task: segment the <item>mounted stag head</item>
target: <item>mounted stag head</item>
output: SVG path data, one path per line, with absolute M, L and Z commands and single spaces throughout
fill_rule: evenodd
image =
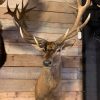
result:
M 36 45 L 43 49 L 43 50 L 45 54 L 45 58 L 48 59 L 53 55 L 55 51 L 61 47 L 64 43 L 64 41 L 70 39 L 76 35 L 77 35 L 77 32 L 81 30 L 83 29 L 81 28 L 85 28 L 84 27 L 88 22 L 90 18 L 90 13 L 88 16 L 86 20 L 83 24 L 80 24 L 82 16 L 86 10 L 90 5 L 90 1 L 92 0 L 87 0 L 85 5 L 83 7 L 81 4 L 80 0 L 77 0 L 78 8 L 78 12 L 76 20 L 72 28 L 68 31 L 55 41 L 48 41 L 39 37 L 34 36 L 31 34 L 27 32 L 26 27 L 25 18 L 24 20 L 26 13 L 27 13 L 33 9 L 35 8 L 35 7 L 28 9 L 27 10 L 28 2 L 24 8 L 23 1 L 22 2 L 22 8 L 21 12 L 18 8 L 18 4 L 17 3 L 16 7 L 14 11 L 11 11 L 8 5 L 8 2 L 7 4 L 7 8 L 8 12 L 5 14 L 10 14 L 14 19 L 18 26 L 20 30 L 20 33 L 23 39 L 27 41 L 28 43 Z
M 31 44 L 36 45 L 41 48 L 42 48 L 44 53 L 45 53 L 45 59 L 43 67 L 43 70 L 40 76 L 37 81 L 35 90 L 36 96 L 36 100 L 52 100 L 50 96 L 51 96 L 54 90 L 58 85 L 60 78 L 61 69 L 60 71 L 61 66 L 60 65 L 61 61 L 60 56 L 61 58 L 60 54 L 59 57 L 55 56 L 58 52 L 60 50 L 62 50 L 62 47 L 65 41 L 72 38 L 72 37 L 76 36 L 78 32 L 82 30 L 88 22 L 90 18 L 90 13 L 84 23 L 80 24 L 83 15 L 84 13 L 91 4 L 91 0 L 86 0 L 86 2 L 84 6 L 82 6 L 80 0 L 77 0 L 78 8 L 77 7 L 78 13 L 75 22 L 72 28 L 68 30 L 67 31 L 67 32 L 60 37 L 55 41 L 48 41 L 39 37 L 34 36 L 31 34 L 27 32 L 26 28 L 26 24 L 24 19 L 27 12 L 28 12 L 35 8 L 35 7 L 28 9 L 27 10 L 28 2 L 24 8 L 23 4 L 23 0 L 22 3 L 22 8 L 21 12 L 18 8 L 18 5 L 16 5 L 16 7 L 14 11 L 11 11 L 7 2 L 7 6 L 8 12 L 5 14 L 10 14 L 14 19 L 18 26 L 20 30 L 20 33 L 23 39 L 27 41 L 27 42 Z M 56 61 L 55 62 L 55 58 L 59 58 L 60 59 Z M 58 61 L 58 66 L 57 63 L 55 65 L 54 63 L 56 62 Z

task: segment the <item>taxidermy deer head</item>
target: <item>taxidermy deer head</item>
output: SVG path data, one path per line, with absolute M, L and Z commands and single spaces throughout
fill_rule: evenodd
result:
M 6 12 L 6 14 L 10 14 L 14 19 L 20 30 L 20 33 L 23 39 L 27 41 L 27 42 L 31 44 L 36 45 L 43 49 L 43 52 L 45 52 L 45 58 L 47 59 L 53 55 L 56 50 L 64 44 L 65 40 L 66 40 L 70 39 L 76 35 L 78 34 L 76 33 L 83 29 L 84 27 L 88 22 L 90 18 L 90 13 L 87 18 L 83 24 L 80 23 L 82 18 L 82 16 L 86 10 L 90 5 L 90 0 L 87 0 L 85 5 L 83 6 L 81 6 L 81 4 L 80 0 L 77 0 L 78 8 L 78 10 L 77 8 L 78 12 L 76 20 L 72 28 L 70 30 L 69 28 L 69 32 L 67 29 L 67 32 L 60 37 L 55 41 L 48 41 L 39 37 L 34 36 L 28 32 L 27 32 L 25 20 L 25 15 L 30 11 L 35 8 L 37 7 L 35 7 L 28 9 L 27 10 L 28 2 L 24 8 L 23 1 L 22 2 L 22 8 L 21 12 L 18 8 L 18 6 L 20 5 L 16 4 L 16 7 L 14 11 L 11 11 L 8 5 L 8 2 L 7 4 L 7 8 L 8 12 Z
M 5 50 L 4 43 L 2 35 L 2 26 L 0 22 L 0 69 L 2 67 L 6 60 L 6 51 Z M 4 3 L 5 0 L 0 0 L 0 6 L 3 2 Z
M 20 33 L 23 39 L 27 41 L 27 42 L 31 44 L 36 45 L 42 49 L 45 55 L 45 59 L 43 63 L 43 70 L 40 76 L 37 81 L 35 90 L 36 96 L 36 100 L 54 100 L 52 99 L 51 99 L 53 91 L 58 85 L 60 78 L 60 71 L 61 65 L 60 67 L 61 61 L 61 55 L 60 55 L 59 54 L 61 49 L 62 51 L 62 47 L 65 41 L 72 38 L 77 35 L 77 33 L 81 31 L 86 25 L 88 22 L 90 18 L 90 14 L 89 14 L 84 23 L 80 23 L 83 15 L 84 13 L 91 4 L 91 0 L 86 0 L 85 6 L 84 4 L 83 7 L 80 1 L 81 0 L 77 0 L 78 9 L 77 7 L 77 9 L 78 13 L 74 24 L 72 28 L 68 30 L 67 31 L 67 32 L 60 37 L 55 41 L 48 41 L 39 37 L 34 36 L 28 32 L 27 32 L 26 28 L 26 24 L 24 19 L 26 14 L 27 13 L 33 9 L 35 8 L 35 7 L 28 9 L 27 10 L 28 2 L 24 8 L 23 1 L 22 2 L 22 7 L 21 12 L 18 8 L 18 4 L 17 3 L 16 7 L 14 11 L 11 11 L 7 2 L 7 8 L 8 12 L 5 14 L 10 14 L 14 19 L 18 26 L 20 30 Z M 55 64 L 53 63 L 58 62 Z M 59 55 L 59 57 L 57 57 L 58 55 Z

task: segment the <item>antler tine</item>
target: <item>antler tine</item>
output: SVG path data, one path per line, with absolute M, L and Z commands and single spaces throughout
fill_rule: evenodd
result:
M 84 23 L 80 26 L 79 25 L 79 30 L 83 30 L 81 29 L 86 26 L 90 19 L 91 15 L 90 12 Z
M 36 8 L 36 6 L 31 8 L 27 9 L 29 3 L 27 2 L 25 6 L 24 5 L 23 0 L 22 1 L 22 7 L 20 15 L 20 18 L 23 18 L 23 16 L 27 15 L 25 14 L 31 11 L 32 9 Z
M 23 0 L 22 1 L 22 9 L 24 9 L 24 5 Z
M 27 9 L 29 3 L 28 1 L 24 7 L 23 0 L 22 1 L 22 10 L 26 13 L 30 11 L 35 8 L 37 7 L 35 6 L 31 8 Z
M 77 0 L 78 4 L 78 12 L 76 20 L 73 27 L 77 27 L 79 24 L 81 20 L 82 16 L 88 7 L 90 6 L 91 0 L 87 0 L 84 6 L 82 6 L 80 0 Z
M 81 0 L 77 0 L 77 4 L 79 8 L 81 5 Z
M 91 0 L 86 0 L 86 1 L 85 5 L 82 6 L 82 4 L 81 0 L 77 0 L 77 3 L 78 7 L 85 7 L 87 8 L 90 4 Z
M 11 11 L 8 4 L 8 0 L 7 1 L 7 10 L 9 10 L 5 13 L 3 14 L 10 14 L 17 22 L 19 20 L 17 14 L 16 16 L 18 10 L 18 14 L 19 12 L 18 8 L 19 4 L 16 4 L 16 6 L 14 10 L 15 11 Z
M 9 10 L 5 13 L 3 14 L 11 14 L 9 15 L 13 16 L 13 13 L 10 9 L 8 4 L 8 0 L 7 1 L 7 10 Z
M 98 4 L 97 5 L 100 9 L 100 5 Z
M 18 9 L 19 4 L 16 4 L 16 6 L 13 13 L 15 13 L 15 15 Z
M 83 6 L 86 8 L 88 8 L 90 6 L 91 2 L 91 0 L 87 0 L 85 5 Z
M 82 6 L 81 2 L 79 1 L 81 0 L 77 0 L 78 8 L 78 12 L 75 22 L 73 26 L 69 31 L 66 35 L 66 33 L 64 34 L 54 42 L 59 45 L 60 45 L 67 39 L 69 39 L 75 36 L 76 35 L 75 31 L 79 31 L 80 27 L 82 29 L 88 22 L 90 18 L 90 13 L 88 16 L 85 22 L 81 25 L 80 26 L 81 19 L 83 15 L 86 10 L 90 5 L 91 4 L 91 0 L 87 0 L 85 4 L 85 5 Z
M 73 32 L 82 30 L 82 28 L 86 26 L 89 20 L 90 20 L 91 14 L 89 14 L 84 23 L 78 27 L 73 29 L 74 30 L 70 32 Z M 78 34 L 76 33 L 74 34 L 73 34 L 69 35 L 71 34 L 67 35 L 66 33 L 66 38 L 65 36 L 66 40 L 72 38 Z
M 47 40 L 37 37 L 35 37 L 31 34 L 27 32 L 26 27 L 27 26 L 24 19 L 25 14 L 33 9 L 35 7 L 33 7 L 29 9 L 27 9 L 28 3 L 27 3 L 24 8 L 23 0 L 22 1 L 22 7 L 21 12 L 18 8 L 18 6 L 20 5 L 16 4 L 16 7 L 14 11 L 11 11 L 8 5 L 8 0 L 7 3 L 7 8 L 8 12 L 5 14 L 9 14 L 14 18 L 15 22 L 18 26 L 20 30 L 21 37 L 26 41 L 31 44 L 35 44 L 39 46 L 40 48 L 44 48 L 46 43 L 47 43 Z

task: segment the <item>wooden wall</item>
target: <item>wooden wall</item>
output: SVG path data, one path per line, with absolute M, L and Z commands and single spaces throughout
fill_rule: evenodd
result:
M 4 66 L 0 71 L 0 100 L 35 100 L 34 95 L 34 88 L 36 80 L 41 72 L 42 66 L 41 52 L 40 52 L 29 44 L 28 44 L 23 40 L 21 38 L 18 28 L 16 28 L 14 23 L 12 17 L 8 15 L 4 15 L 4 14 L 7 10 L 6 9 L 6 1 L 4 4 L 0 6 L 0 22 L 2 23 L 3 27 L 3 36 L 5 41 L 5 45 L 8 56 L 7 55 L 7 60 Z M 67 28 L 72 26 L 74 22 L 76 16 L 75 15 L 75 10 L 72 8 L 68 7 L 66 1 L 70 2 L 71 4 L 76 5 L 76 0 L 29 0 L 31 2 L 29 7 L 33 5 L 37 5 L 37 8 L 27 14 L 30 15 L 26 18 L 29 28 L 29 32 L 35 35 L 45 38 L 49 40 L 54 40 L 56 39 L 64 33 L 66 32 Z M 63 68 L 62 69 L 62 79 L 61 83 L 60 90 L 57 95 L 58 97 L 59 95 L 60 100 L 82 100 L 82 76 L 81 71 L 82 73 L 81 56 L 81 41 L 77 41 L 75 45 L 72 47 L 68 47 L 63 50 L 62 53 L 63 58 L 62 63 Z M 10 8 L 14 9 L 16 3 L 20 3 L 21 5 L 21 0 L 8 0 Z M 25 2 L 26 4 L 27 0 L 24 0 L 24 4 Z M 18 7 L 21 8 L 21 6 Z

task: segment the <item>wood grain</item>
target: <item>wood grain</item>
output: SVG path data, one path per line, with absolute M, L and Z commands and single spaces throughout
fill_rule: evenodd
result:
M 8 55 L 7 56 L 7 60 L 4 66 L 0 71 L 0 100 L 35 100 L 35 96 L 34 91 L 36 80 L 40 74 L 42 69 L 42 64 L 43 60 L 42 56 L 43 54 L 29 44 L 24 41 L 21 37 L 18 29 L 15 25 L 12 17 L 8 15 L 3 14 L 7 11 L 6 6 L 7 2 L 6 2 L 2 5 L 0 5 L 0 21 L 2 24 L 4 32 L 2 33 L 4 38 L 6 50 Z M 76 17 L 75 14 L 76 11 L 72 8 L 67 5 L 67 1 L 68 2 L 74 6 L 76 6 L 76 0 L 30 0 L 29 7 L 28 5 L 29 8 L 33 6 L 34 5 L 38 4 L 36 8 L 29 13 L 28 14 L 25 20 L 26 20 L 28 27 L 28 32 L 35 35 L 46 39 L 50 41 L 55 40 L 59 37 L 64 33 L 65 33 L 68 28 L 72 27 Z M 61 82 L 58 87 L 55 93 L 55 95 L 58 99 L 56 100 L 82 100 L 82 71 L 82 45 L 81 41 L 79 41 L 72 47 L 68 47 L 63 50 L 61 54 L 62 56 L 62 63 L 61 78 Z M 9 1 L 9 5 L 12 10 L 14 10 L 16 3 L 19 3 L 19 9 L 21 9 L 21 0 L 7 0 Z M 24 0 L 24 4 L 26 4 L 27 0 Z M 70 43 L 71 42 L 72 44 L 73 40 L 72 40 L 68 42 Z
M 70 23 L 70 24 L 74 22 L 75 20 L 75 15 L 74 14 L 62 13 L 49 12 L 37 11 L 30 11 L 27 15 L 26 21 L 27 20 L 29 20 L 38 22 L 43 21 L 47 22 L 51 22 L 56 23 L 54 22 L 66 23 Z M 5 15 L 4 13 L 8 11 L 4 8 L 0 8 L 0 13 L 1 11 L 0 16 L 0 18 L 5 19 L 14 19 L 9 15 Z
M 67 2 L 75 6 L 76 5 L 76 1 L 74 0 L 57 0 L 59 1 L 55 0 L 29 0 L 29 6 L 27 7 L 32 7 L 32 6 L 37 4 L 37 8 L 34 10 L 42 10 L 49 11 L 53 11 L 58 12 L 56 11 L 61 12 L 69 12 L 70 10 L 70 12 L 74 10 L 70 8 L 69 7 L 67 4 Z M 19 4 L 19 9 L 21 9 L 21 0 L 13 0 L 15 1 L 11 0 L 8 0 L 8 1 L 10 8 L 15 8 L 16 4 Z M 4 4 L 0 5 L 0 7 L 6 7 L 7 3 L 5 2 Z M 24 0 L 24 6 L 26 4 L 28 0 Z M 67 11 L 66 9 L 67 7 Z
M 32 31 L 37 28 L 45 27 L 52 28 L 59 28 L 62 29 L 60 28 L 65 29 L 72 27 L 73 22 L 72 24 L 56 23 L 42 22 L 38 22 L 26 21 L 26 22 L 28 26 L 28 30 L 31 31 Z M 0 19 L 1 23 L 3 27 L 3 30 L 16 30 L 17 28 L 16 29 L 15 24 L 13 20 L 11 19 Z M 48 33 L 50 33 L 49 31 Z M 59 31 L 58 33 L 60 33 Z M 10 27 L 11 27 L 11 28 L 10 29 Z M 44 30 L 44 32 L 45 32 L 45 31 Z
M 0 100 L 14 100 L 12 99 L 17 100 L 21 100 L 19 99 L 24 100 L 30 100 L 30 99 L 34 100 L 34 92 L 1 92 L 0 95 Z M 83 92 L 60 92 L 60 95 L 56 94 L 54 95 L 57 95 L 59 99 L 56 100 L 63 100 L 61 99 L 65 100 L 82 100 L 82 98 L 78 99 L 78 98 L 82 93 Z M 77 99 L 76 99 L 76 98 L 77 98 Z
M 38 32 L 43 33 L 54 33 L 52 34 L 57 33 L 55 34 L 65 33 L 66 32 L 68 28 L 72 27 L 72 24 L 66 24 L 56 23 L 42 22 L 35 22 L 27 21 L 27 23 L 26 23 L 28 27 L 28 29 L 27 30 L 32 32 L 35 33 L 40 33 Z M 14 21 L 9 19 L 0 19 L 2 25 L 2 29 L 8 31 L 9 32 L 10 31 L 14 31 L 15 33 L 16 29 L 18 32 L 18 29 L 15 25 Z
M 7 43 L 6 41 L 5 45 L 7 53 L 8 54 L 27 54 L 38 55 L 42 55 L 43 53 L 39 51 L 39 47 L 38 50 L 35 45 L 34 48 L 31 44 L 25 43 Z M 83 54 L 81 52 L 83 51 L 81 49 L 83 48 L 79 47 L 75 46 L 77 47 L 72 46 L 74 47 L 68 47 L 63 50 L 62 49 L 61 55 L 68 56 L 80 56 Z
M 75 18 L 74 14 L 61 13 L 49 12 L 33 11 L 32 11 L 28 13 L 27 16 L 28 20 L 37 21 L 42 21 L 56 23 L 56 22 L 63 23 L 69 23 L 70 24 L 74 22 L 76 17 Z
M 15 43 L 16 46 L 16 43 L 24 43 L 22 44 L 27 43 L 28 45 L 27 41 L 26 41 L 23 39 L 18 31 L 12 31 L 6 30 L 5 32 L 4 30 L 2 34 L 5 42 L 6 43 L 12 43 L 10 44 Z M 42 33 L 32 32 L 28 31 L 30 35 L 31 33 L 34 37 L 35 36 L 45 39 L 49 41 L 55 41 L 65 33 Z M 76 47 L 81 48 L 82 46 L 82 41 L 81 40 L 77 40 L 77 36 L 74 37 L 70 39 L 65 41 L 66 46 L 64 47 L 70 47 L 70 48 Z M 72 46 L 73 44 L 73 47 Z
M 12 80 L 8 79 L 3 80 L 5 79 L 0 79 L 0 92 L 13 92 L 14 91 L 21 92 L 25 91 L 30 92 L 34 91 L 36 81 L 34 80 L 13 80 L 11 79 Z M 82 91 L 82 81 L 80 80 L 63 80 L 65 81 L 61 81 L 61 83 L 58 88 L 60 92 L 61 91 L 67 91 L 65 92 L 70 91 L 68 92 L 74 91 L 72 92 L 78 91 Z
M 32 67 L 3 67 L 0 71 L 0 79 L 23 79 L 21 80 L 26 79 L 24 80 L 28 79 L 26 80 L 33 79 L 38 79 L 39 76 L 42 70 L 42 68 Z M 81 79 L 81 71 L 80 68 L 62 68 L 61 75 L 61 79 L 66 80 L 70 80 Z M 80 77 L 78 77 L 79 75 Z
M 6 79 L 8 80 L 2 80 L 1 78 L 0 83 L 0 92 L 3 92 L 12 91 L 10 92 L 15 91 L 33 91 L 34 90 L 35 82 L 34 80 L 12 80 Z
M 7 60 L 4 66 L 15 67 L 19 66 L 20 68 L 20 66 L 27 67 L 42 67 L 43 65 L 42 66 L 43 58 L 42 60 L 41 56 L 32 55 L 24 54 L 8 54 L 7 56 Z M 74 56 L 70 57 L 62 57 L 62 61 L 63 67 L 68 68 L 77 68 L 82 67 L 81 62 L 81 57 L 77 57 Z

